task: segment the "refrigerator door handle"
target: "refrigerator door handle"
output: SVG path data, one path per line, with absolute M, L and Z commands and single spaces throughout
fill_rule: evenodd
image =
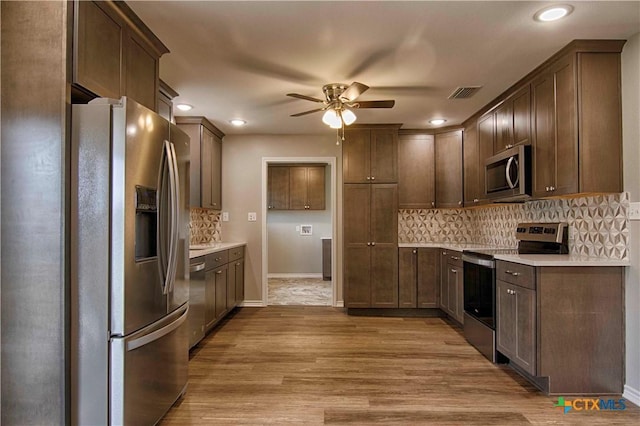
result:
M 171 206 L 172 210 L 172 247 L 170 260 L 171 262 L 171 272 L 169 286 L 169 292 L 173 292 L 175 281 L 175 277 L 177 269 L 178 243 L 179 239 L 179 217 L 180 199 L 179 192 L 180 186 L 177 161 L 177 157 L 175 151 L 175 147 L 173 143 L 168 142 L 171 155 L 171 162 L 170 166 L 173 171 L 172 187 L 173 185 L 172 198 L 172 202 Z
M 126 343 L 126 351 L 131 351 L 139 348 L 160 339 L 173 331 L 182 325 L 188 316 L 188 307 L 186 307 L 184 311 L 176 320 L 161 328 L 143 336 L 132 340 Z
M 158 243 L 158 264 L 161 280 L 161 286 L 162 292 L 165 296 L 168 292 L 173 274 L 173 260 L 175 249 L 174 223 L 174 204 L 175 192 L 173 163 L 171 150 L 169 146 L 169 142 L 165 141 L 163 147 L 163 153 L 159 172 L 157 193 L 158 195 Z

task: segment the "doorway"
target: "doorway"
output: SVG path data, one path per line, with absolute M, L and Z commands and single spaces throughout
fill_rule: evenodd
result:
M 269 157 L 262 160 L 262 266 L 262 297 L 263 305 L 287 305 L 336 306 L 336 291 L 335 254 L 337 203 L 336 205 L 336 157 Z M 315 206 L 313 200 L 299 207 L 292 197 L 290 207 L 277 206 L 278 200 L 270 206 L 269 187 L 269 165 L 277 180 L 286 182 L 291 179 L 291 185 L 298 181 L 296 177 L 315 174 L 317 182 L 319 169 L 323 169 L 324 195 L 324 208 Z

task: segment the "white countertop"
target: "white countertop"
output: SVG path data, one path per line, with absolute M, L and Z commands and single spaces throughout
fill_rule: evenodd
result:
M 568 254 L 564 255 L 542 254 L 520 254 L 510 255 L 496 254 L 494 259 L 533 266 L 577 266 L 581 267 L 590 266 L 630 266 L 630 261 L 626 260 L 613 259 L 581 256 Z
M 630 266 L 630 260 L 625 260 L 580 256 L 576 255 L 530 254 L 495 254 L 495 259 L 532 266 L 579 266 L 583 267 L 594 266 Z M 444 242 L 442 243 L 400 243 L 397 247 L 404 248 L 439 248 L 449 250 L 461 251 L 465 250 L 489 248 L 490 249 L 495 247 L 485 245 L 468 243 L 464 244 L 448 243 Z
M 246 242 L 236 242 L 232 243 L 224 242 L 219 242 L 217 243 L 211 243 L 207 244 L 197 245 L 190 246 L 189 255 L 190 259 L 226 250 L 233 248 L 242 246 L 246 245 Z

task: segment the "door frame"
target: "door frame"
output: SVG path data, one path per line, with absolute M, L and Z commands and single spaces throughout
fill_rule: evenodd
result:
M 337 266 L 337 183 L 336 157 L 262 157 L 262 186 L 261 190 L 262 196 L 261 216 L 262 236 L 262 287 L 261 285 L 262 303 L 264 306 L 268 306 L 268 244 L 267 217 L 268 211 L 267 207 L 268 201 L 268 165 L 280 163 L 325 163 L 330 165 L 330 181 L 331 189 L 330 193 L 331 207 L 331 224 L 332 232 L 331 258 L 332 288 L 332 307 L 338 307 L 337 294 L 338 283 Z

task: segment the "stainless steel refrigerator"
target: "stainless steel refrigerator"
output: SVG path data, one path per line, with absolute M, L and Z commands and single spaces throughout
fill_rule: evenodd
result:
M 71 180 L 71 305 L 71 361 L 72 423 L 82 425 L 144 425 L 156 423 L 186 390 L 188 374 L 188 324 L 187 320 L 189 279 L 189 137 L 177 127 L 147 108 L 125 97 L 121 99 L 97 99 L 86 105 L 72 105 Z

